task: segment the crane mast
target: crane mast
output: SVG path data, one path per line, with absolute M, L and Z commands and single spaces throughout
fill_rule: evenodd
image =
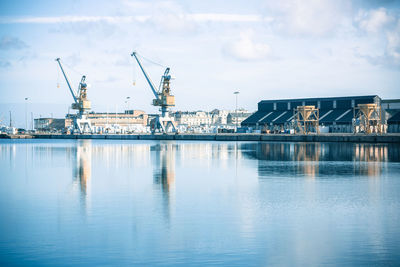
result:
M 90 122 L 87 118 L 87 113 L 91 108 L 91 102 L 87 98 L 87 90 L 86 77 L 87 76 L 83 75 L 79 84 L 78 87 L 77 93 L 75 94 L 68 79 L 61 62 L 60 58 L 57 58 L 56 60 L 62 72 L 72 96 L 74 101 L 71 106 L 72 109 L 78 110 L 78 114 L 73 117 L 73 124 L 74 128 L 81 134 L 87 132 L 93 133 L 92 127 Z
M 156 129 L 163 133 L 168 133 L 168 127 L 171 126 L 173 131 L 177 131 L 175 125 L 173 118 L 169 118 L 168 109 L 170 107 L 175 106 L 175 96 L 171 95 L 170 88 L 170 81 L 172 78 L 169 73 L 170 69 L 168 66 L 161 78 L 160 84 L 158 89 L 157 89 L 147 73 L 143 67 L 138 57 L 137 56 L 137 52 L 133 51 L 131 56 L 135 58 L 151 89 L 155 97 L 153 100 L 152 105 L 161 107 L 161 116 L 156 117 L 153 134 Z

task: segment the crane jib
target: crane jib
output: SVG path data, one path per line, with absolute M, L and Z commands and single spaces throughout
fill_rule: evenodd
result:
M 73 97 L 75 103 L 78 103 L 77 97 L 75 95 L 72 89 L 69 81 L 65 73 L 60 61 L 60 58 L 57 58 L 56 60 L 58 63 L 65 79 L 67 83 L 69 89 Z
M 134 56 L 137 62 L 145 77 L 153 93 L 158 100 L 160 97 L 156 90 L 154 85 L 150 78 L 144 69 L 140 61 L 136 55 L 136 52 L 134 52 L 130 55 L 133 56 Z

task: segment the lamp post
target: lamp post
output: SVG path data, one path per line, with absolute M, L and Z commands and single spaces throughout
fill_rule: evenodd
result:
M 127 105 L 127 111 L 128 111 L 130 107 L 130 102 L 129 104 L 130 99 L 129 95 L 127 98 L 126 96 L 126 101 L 125 101 Z
M 28 128 L 27 117 L 27 103 L 29 98 L 27 96 L 25 99 L 25 131 L 29 130 L 26 128 Z
M 235 112 L 236 121 L 235 122 L 235 132 L 237 132 L 238 120 L 237 108 L 238 102 L 238 94 L 240 93 L 239 91 L 235 91 L 234 93 L 236 97 L 236 101 Z

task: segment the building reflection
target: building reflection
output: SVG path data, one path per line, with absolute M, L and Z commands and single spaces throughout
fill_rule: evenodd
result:
M 243 143 L 240 148 L 244 156 L 250 158 L 258 160 L 258 170 L 260 177 L 283 174 L 292 176 L 301 175 L 309 177 L 324 176 L 350 176 L 354 175 L 379 176 L 382 172 L 384 162 L 391 161 L 399 161 L 399 151 L 398 146 L 392 146 L 385 144 L 361 144 L 339 143 Z M 341 164 L 337 164 L 340 160 Z
M 321 143 L 308 143 L 298 146 L 294 146 L 293 151 L 294 149 L 294 161 L 298 163 L 297 166 L 297 173 L 304 173 L 306 176 L 315 178 L 319 171 L 319 164 L 315 163 L 320 161 L 321 149 Z
M 356 173 L 360 173 L 369 176 L 377 176 L 381 174 L 381 166 L 380 162 L 388 162 L 388 146 L 374 145 L 354 144 L 354 151 L 353 160 L 355 164 Z M 368 168 L 365 167 L 365 163 L 368 164 Z
M 163 202 L 163 208 L 166 217 L 169 221 L 171 209 L 171 203 L 173 200 L 174 195 L 175 177 L 175 161 L 176 147 L 174 143 L 168 142 L 162 143 L 155 145 L 151 146 L 152 155 L 155 156 L 153 160 L 154 164 L 153 177 L 154 185 L 156 185 L 156 190 L 160 190 Z
M 91 161 L 92 147 L 91 140 L 79 140 L 76 149 L 76 164 L 74 170 L 74 185 L 78 185 L 80 193 L 80 197 L 82 205 L 86 207 L 87 202 L 87 198 L 89 194 L 90 187 L 91 169 Z

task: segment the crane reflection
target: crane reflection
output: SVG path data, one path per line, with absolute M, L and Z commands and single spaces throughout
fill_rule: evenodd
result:
M 79 187 L 81 204 L 86 208 L 87 197 L 89 193 L 90 188 L 91 168 L 91 159 L 92 147 L 91 140 L 79 140 L 77 144 L 76 151 L 76 164 L 74 170 L 74 185 Z
M 169 220 L 171 209 L 171 203 L 173 200 L 174 189 L 175 183 L 175 153 L 176 148 L 174 143 L 167 142 L 155 145 L 151 147 L 152 154 L 154 157 L 155 166 L 153 172 L 153 179 L 156 190 L 160 190 L 163 201 L 163 208 L 166 218 Z

